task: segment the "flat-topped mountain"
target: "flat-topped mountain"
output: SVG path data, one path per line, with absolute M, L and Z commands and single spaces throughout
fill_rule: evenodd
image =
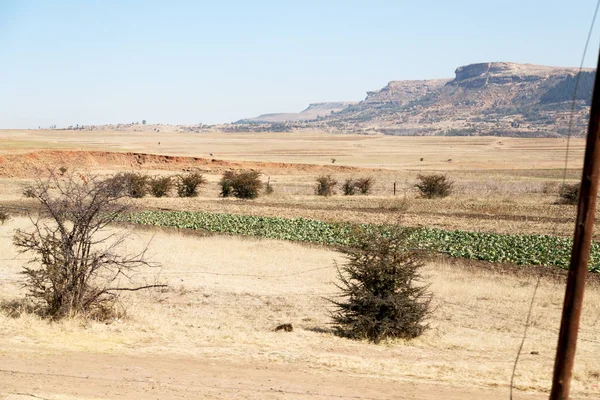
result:
M 238 121 L 236 127 L 255 130 L 273 130 L 316 129 L 335 132 L 349 132 L 380 133 L 396 135 L 484 135 L 541 137 L 546 136 L 563 136 L 568 133 L 570 116 L 578 69 L 503 62 L 492 62 L 466 65 L 457 68 L 453 79 L 391 81 L 381 90 L 367 92 L 367 97 L 359 103 L 324 103 L 323 109 L 309 107 L 301 113 L 291 114 L 268 114 L 255 118 Z M 578 135 L 584 133 L 589 113 L 589 105 L 595 73 L 594 69 L 585 69 L 580 76 L 573 118 L 573 134 Z
M 298 113 L 279 113 L 263 114 L 257 117 L 238 121 L 238 123 L 251 122 L 272 122 L 276 123 L 290 121 L 303 121 L 312 120 L 330 115 L 332 113 L 338 112 L 356 103 L 357 102 L 324 102 L 320 103 L 312 103 L 304 110 Z

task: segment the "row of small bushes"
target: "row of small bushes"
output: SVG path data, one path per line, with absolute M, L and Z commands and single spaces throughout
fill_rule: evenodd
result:
M 354 179 L 352 178 L 346 179 L 342 186 L 343 194 L 346 195 L 354 195 L 358 193 L 365 195 L 370 194 L 375 181 L 370 177 L 363 177 L 365 178 Z M 322 196 L 329 196 L 335 194 L 335 188 L 338 183 L 331 175 L 324 175 L 317 178 L 317 184 L 315 188 L 315 194 Z
M 142 198 L 149 193 L 155 197 L 164 197 L 169 195 L 175 187 L 178 197 L 194 197 L 198 195 L 198 189 L 208 181 L 202 175 L 196 172 L 176 176 L 176 177 L 167 176 L 151 177 L 141 173 L 128 172 L 117 174 L 109 179 L 120 185 L 124 186 L 126 194 L 133 198 Z M 239 171 L 226 171 L 223 175 L 219 183 L 221 190 L 220 194 L 223 198 L 231 196 L 244 199 L 253 199 L 257 197 L 264 186 L 260 179 L 260 172 L 252 170 Z M 265 193 L 273 193 L 272 187 L 269 182 L 265 188 Z
M 427 175 L 417 175 L 418 182 L 413 186 L 419 190 L 422 198 L 441 198 L 446 197 L 452 193 L 454 182 L 443 174 L 431 174 Z M 342 186 L 343 194 L 348 195 L 360 194 L 367 195 L 371 193 L 375 180 L 370 177 L 356 179 L 347 179 Z M 324 175 L 317 178 L 317 184 L 315 190 L 316 194 L 322 196 L 329 196 L 335 194 L 335 188 L 338 182 L 330 175 Z
M 197 196 L 199 187 L 206 183 L 206 179 L 199 173 L 191 173 L 174 177 L 169 176 L 153 177 L 139 173 L 127 172 L 129 173 L 120 173 L 108 179 L 110 179 L 123 185 L 128 196 L 135 198 L 141 198 L 150 193 L 156 197 L 163 197 L 168 196 L 172 189 L 175 188 L 179 197 L 193 197 Z

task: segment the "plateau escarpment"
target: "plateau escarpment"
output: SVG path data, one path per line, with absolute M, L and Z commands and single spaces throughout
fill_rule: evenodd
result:
M 572 134 L 579 135 L 584 134 L 589 114 L 589 103 L 596 70 L 586 69 L 581 72 L 578 88 L 575 93 L 578 69 L 503 62 L 490 62 L 461 66 L 456 69 L 454 79 L 392 81 L 380 90 L 367 92 L 367 97 L 359 103 L 327 103 L 327 107 L 311 107 L 298 114 L 271 114 L 239 121 L 229 128 L 236 130 L 281 130 L 314 129 L 335 132 L 380 133 L 396 135 L 485 135 L 539 137 L 554 137 L 568 135 L 572 103 L 575 94 L 574 112 L 572 116 Z

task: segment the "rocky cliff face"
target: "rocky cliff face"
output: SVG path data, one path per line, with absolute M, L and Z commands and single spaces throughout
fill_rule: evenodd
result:
M 405 103 L 426 95 L 440 88 L 450 80 L 446 79 L 441 79 L 439 80 L 421 80 L 393 81 L 389 82 L 387 86 L 380 90 L 367 92 L 367 96 L 363 103 L 384 103 L 388 102 L 395 103 Z
M 366 99 L 356 104 L 341 103 L 343 107 L 336 107 L 334 112 L 322 115 L 317 119 L 295 119 L 296 123 L 288 124 L 287 129 L 319 129 L 337 132 L 383 133 L 397 135 L 488 135 L 511 136 L 563 136 L 568 133 L 571 105 L 578 69 L 553 67 L 505 62 L 492 62 L 467 65 L 456 68 L 454 79 L 445 79 L 414 81 L 392 81 L 380 90 L 368 92 Z M 574 117 L 574 134 L 584 134 L 589 113 L 589 103 L 595 72 L 591 70 L 584 70 L 579 85 Z M 300 114 L 310 111 L 312 106 Z

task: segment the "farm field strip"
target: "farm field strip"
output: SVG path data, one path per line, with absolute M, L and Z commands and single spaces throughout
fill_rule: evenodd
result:
M 130 214 L 125 220 L 136 224 L 164 226 L 238 235 L 255 236 L 275 239 L 343 246 L 352 244 L 354 229 L 359 228 L 369 231 L 378 230 L 385 232 L 390 229 L 391 225 L 336 223 L 330 223 L 302 218 L 287 219 L 283 218 L 200 212 L 172 211 L 161 212 L 153 211 L 144 211 Z M 505 262 L 520 265 L 541 265 L 568 268 L 572 243 L 572 239 L 548 235 L 520 235 L 500 234 L 429 228 L 410 228 L 409 246 L 422 250 L 444 253 L 452 257 L 495 262 Z M 588 269 L 593 272 L 600 272 L 600 244 L 593 242 Z

